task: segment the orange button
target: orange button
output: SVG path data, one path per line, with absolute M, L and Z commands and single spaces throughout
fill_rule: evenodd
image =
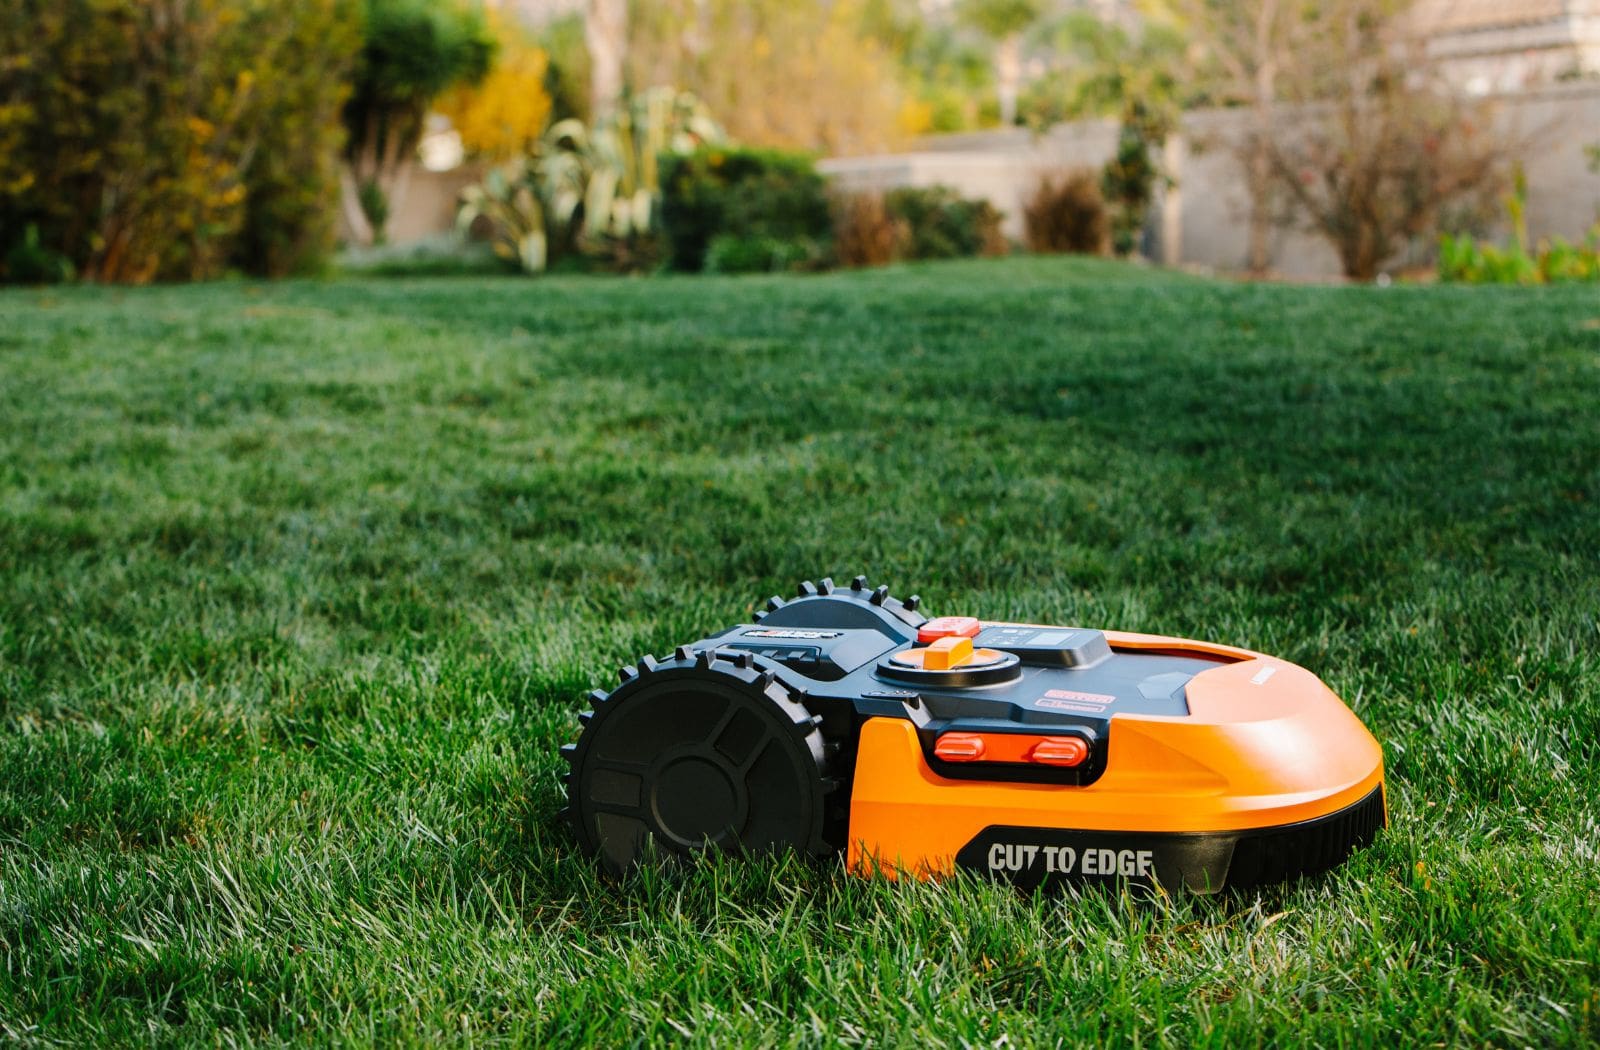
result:
M 1072 767 L 1081 764 L 1088 755 L 1088 749 L 1084 741 L 1076 737 L 1056 737 L 1043 740 L 1035 746 L 1028 756 L 1028 760 L 1035 763 L 1063 767 Z
M 971 638 L 963 636 L 947 636 L 936 640 L 924 650 L 923 665 L 924 670 L 948 670 L 960 667 L 972 661 L 974 653 Z
M 980 632 L 981 624 L 976 618 L 967 616 L 941 616 L 927 621 L 918 630 L 917 641 L 924 645 L 945 637 L 958 636 L 972 638 Z
M 966 762 L 982 760 L 986 751 L 985 739 L 978 734 L 960 733 L 946 733 L 937 738 L 934 749 L 935 756 L 948 762 Z

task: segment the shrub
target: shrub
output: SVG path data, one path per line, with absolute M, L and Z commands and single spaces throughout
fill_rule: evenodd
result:
M 937 259 L 1004 254 L 1009 248 L 1001 232 L 1002 213 L 986 200 L 963 198 L 951 187 L 936 186 L 932 187 L 905 187 L 891 191 L 886 198 L 886 206 L 892 217 L 904 223 L 910 233 L 904 256 L 913 259 Z
M 1148 107 L 1136 99 L 1126 105 L 1120 128 L 1116 151 L 1103 170 L 1101 181 L 1102 192 L 1109 204 L 1109 218 L 1112 246 L 1119 256 L 1128 256 L 1138 250 L 1157 189 L 1165 177 L 1153 158 L 1171 132 L 1171 122 L 1164 110 Z
M 111 281 L 184 280 L 216 276 L 231 264 L 267 274 L 301 266 L 326 248 L 327 218 L 337 187 L 330 175 L 344 71 L 353 55 L 356 9 L 347 0 L 18 0 L 0 11 L 0 193 L 0 257 L 11 261 L 41 250 L 61 256 L 88 279 Z M 30 226 L 33 249 L 13 251 Z
M 1036 252 L 1065 252 L 1087 254 L 1105 254 L 1109 247 L 1109 220 L 1099 178 L 1091 170 L 1081 169 L 1042 178 L 1024 206 L 1025 239 L 1029 249 Z
M 923 260 L 1005 254 L 1009 247 L 1001 233 L 1002 214 L 986 200 L 964 198 L 948 186 L 898 188 L 885 194 L 863 193 L 836 196 L 834 204 L 834 247 L 836 259 L 845 266 L 883 265 L 900 259 Z
M 567 147 L 579 151 L 587 181 L 583 200 L 582 247 L 586 255 L 609 270 L 624 271 L 654 268 L 661 259 L 662 156 L 680 154 L 720 141 L 723 133 L 703 103 L 692 94 L 658 86 L 625 99 L 590 131 L 577 121 L 566 121 L 551 130 L 552 137 L 565 137 Z
M 663 156 L 661 174 L 663 196 L 662 221 L 668 244 L 668 263 L 672 268 L 691 272 L 704 269 L 712 240 L 720 236 L 824 245 L 830 232 L 830 208 L 825 183 L 808 154 L 762 149 L 705 147 L 688 154 Z
M 767 235 L 734 235 L 724 234 L 713 238 L 708 247 L 703 270 L 708 273 L 731 274 L 783 272 L 818 265 L 821 253 L 818 243 L 808 238 L 784 238 Z
M 10 246 L 0 264 L 0 269 L 10 281 L 26 284 L 48 284 L 69 281 L 74 277 L 74 269 L 70 261 L 62 254 L 41 245 L 37 224 L 30 223 L 19 240 Z
M 1468 234 L 1440 237 L 1438 271 L 1441 281 L 1475 284 L 1535 284 L 1600 282 L 1600 221 L 1594 226 L 1584 243 L 1575 245 L 1559 237 L 1540 241 L 1532 250 L 1526 218 L 1527 188 L 1525 174 L 1519 169 L 1514 172 L 1512 189 L 1505 202 L 1514 239 L 1507 248 L 1479 242 Z
M 884 195 L 876 193 L 855 193 L 836 196 L 833 202 L 833 238 L 835 257 L 840 264 L 847 267 L 861 267 L 886 265 L 904 256 L 910 233 L 904 222 L 890 213 Z
M 491 170 L 481 183 L 465 189 L 456 223 L 463 234 L 476 234 L 489 242 L 496 255 L 527 273 L 542 273 L 569 242 L 568 229 L 577 194 L 568 191 L 549 169 L 531 160 Z M 556 197 L 574 198 L 574 203 L 559 213 Z
M 338 152 L 344 138 L 339 116 L 349 90 L 344 76 L 353 65 L 360 34 L 353 7 L 340 0 L 298 0 L 299 16 L 287 20 L 285 52 L 311 64 L 302 71 L 277 69 L 272 97 L 262 107 L 259 144 L 245 172 L 244 220 L 231 255 L 234 265 L 260 275 L 274 277 L 316 272 L 326 264 L 334 245 L 339 183 Z
M 1432 241 L 1440 230 L 1440 217 L 1450 209 L 1469 208 L 1500 195 L 1514 159 L 1534 146 L 1502 132 L 1494 101 L 1456 91 L 1399 6 L 1387 0 L 1344 0 L 1340 4 L 1308 5 L 1323 8 L 1296 49 L 1297 61 L 1286 63 L 1278 83 L 1281 102 L 1315 105 L 1316 119 L 1281 122 L 1265 140 L 1268 182 L 1300 211 L 1308 229 L 1324 238 L 1337 252 L 1346 278 L 1370 282 L 1395 258 L 1418 241 Z
M 1476 241 L 1469 235 L 1441 236 L 1438 266 L 1441 281 L 1474 284 L 1519 284 L 1600 283 L 1600 225 L 1596 225 L 1584 243 L 1575 245 L 1559 237 L 1540 242 L 1531 252 L 1518 242 L 1506 247 Z

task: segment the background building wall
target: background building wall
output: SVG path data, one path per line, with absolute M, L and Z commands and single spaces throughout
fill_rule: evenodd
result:
M 1428 55 L 1447 79 L 1471 93 L 1509 92 L 1600 73 L 1600 0 L 1421 0 L 1410 14 L 1419 33 L 1427 39 Z
M 846 191 L 946 184 L 970 196 L 984 196 L 1006 213 L 1006 234 L 1020 238 L 1022 203 L 1042 175 L 1067 167 L 1101 167 L 1112 154 L 1117 132 L 1115 122 L 1098 120 L 1058 126 L 1039 136 L 1020 129 L 931 138 L 913 152 L 886 156 L 827 160 L 821 167 Z M 1164 158 L 1175 183 L 1160 199 L 1152 230 L 1153 255 L 1162 262 L 1241 271 L 1246 265 L 1248 200 L 1242 171 L 1231 144 L 1243 135 L 1245 114 L 1227 109 L 1187 113 Z M 1600 177 L 1590 169 L 1585 147 L 1600 144 L 1600 85 L 1591 81 L 1552 86 L 1502 97 L 1498 109 L 1502 131 L 1524 145 L 1520 158 L 1528 180 L 1528 223 L 1532 237 L 1560 236 L 1580 241 L 1600 216 Z M 1337 256 L 1324 240 L 1306 231 L 1292 214 L 1285 213 L 1273 237 L 1273 269 L 1284 276 L 1309 279 L 1332 278 L 1341 274 Z

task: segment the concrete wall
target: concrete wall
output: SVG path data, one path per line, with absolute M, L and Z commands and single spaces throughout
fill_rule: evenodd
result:
M 1519 96 L 1514 104 L 1507 106 L 1503 117 L 1510 132 L 1529 142 L 1521 157 L 1528 180 L 1528 224 L 1533 237 L 1560 235 L 1572 240 L 1581 239 L 1600 214 L 1600 176 L 1589 169 L 1585 147 L 1600 146 L 1600 84 L 1586 83 Z
M 1213 110 L 1189 114 L 1169 155 L 1176 159 L 1171 169 L 1176 173 L 1178 262 L 1226 272 L 1247 268 L 1250 202 L 1237 151 L 1247 128 L 1243 113 Z M 1342 270 L 1337 253 L 1327 241 L 1309 231 L 1287 213 L 1272 231 L 1270 250 L 1272 271 L 1290 279 L 1323 279 L 1341 276 Z
M 889 189 L 900 186 L 950 185 L 968 196 L 986 198 L 1005 213 L 1004 230 L 1008 236 L 1021 239 L 1022 209 L 1026 195 L 1043 174 L 1065 168 L 1101 165 L 1114 151 L 1118 128 L 1111 120 L 1063 124 L 1040 138 L 1023 129 L 943 136 L 925 141 L 918 151 L 891 155 L 823 160 L 819 166 L 839 188 L 851 192 Z
M 445 235 L 454 230 L 461 191 L 482 179 L 483 169 L 476 165 L 468 164 L 443 172 L 429 171 L 418 164 L 409 177 L 403 198 L 393 210 L 386 225 L 386 238 L 389 244 L 405 245 Z M 337 234 L 340 239 L 348 243 L 356 240 L 349 227 L 345 213 L 341 210 Z M 353 194 L 353 188 L 344 186 L 345 195 Z
M 947 184 L 968 195 L 985 197 L 1007 213 L 1006 232 L 1021 235 L 1021 202 L 1043 173 L 1065 167 L 1103 165 L 1115 149 L 1116 125 L 1106 120 L 1059 126 L 1038 137 L 1020 129 L 926 139 L 916 151 L 888 156 L 830 159 L 821 165 L 841 188 L 850 190 Z M 1153 256 L 1169 264 L 1188 264 L 1223 270 L 1241 270 L 1247 262 L 1248 200 L 1235 152 L 1228 146 L 1243 135 L 1245 115 L 1237 111 L 1215 110 L 1187 114 L 1164 159 L 1177 184 L 1159 200 L 1149 239 Z M 1586 82 L 1503 97 L 1498 101 L 1501 130 L 1524 146 L 1521 158 L 1529 183 L 1528 219 L 1531 235 L 1582 239 L 1600 214 L 1600 176 L 1589 170 L 1584 146 L 1600 144 L 1600 84 Z M 1306 279 L 1332 278 L 1341 274 L 1336 254 L 1324 240 L 1304 230 L 1290 215 L 1274 233 L 1273 268 L 1283 276 Z

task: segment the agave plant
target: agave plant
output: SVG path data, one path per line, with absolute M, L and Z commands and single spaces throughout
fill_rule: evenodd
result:
M 633 97 L 614 117 L 591 130 L 576 118 L 557 122 L 545 132 L 536 155 L 490 173 L 481 184 L 464 190 L 457 228 L 464 232 L 482 218 L 491 225 L 494 251 L 531 273 L 542 272 L 562 249 L 577 244 L 591 252 L 616 255 L 655 229 L 660 197 L 658 158 L 663 151 L 688 152 L 704 143 L 721 140 L 722 133 L 698 97 L 666 88 L 655 88 Z
M 493 250 L 501 257 L 514 262 L 527 273 L 538 273 L 545 269 L 549 261 L 549 245 L 546 203 L 542 198 L 530 164 L 520 162 L 506 168 L 491 170 L 480 184 L 467 187 L 462 193 L 462 202 L 457 218 L 457 228 L 464 236 L 479 219 L 488 222 Z
M 719 141 L 723 135 L 701 100 L 691 94 L 659 86 L 637 95 L 610 120 L 597 128 L 588 140 L 591 173 L 585 202 L 586 234 L 591 237 L 627 238 L 652 231 L 660 198 L 659 157 L 663 152 L 687 153 L 706 143 Z
M 562 150 L 521 160 L 490 171 L 481 183 L 463 190 L 457 221 L 458 231 L 464 235 L 481 219 L 488 223 L 493 250 L 501 257 L 514 262 L 528 273 L 541 273 L 574 238 L 581 215 L 587 171 L 576 156 Z

